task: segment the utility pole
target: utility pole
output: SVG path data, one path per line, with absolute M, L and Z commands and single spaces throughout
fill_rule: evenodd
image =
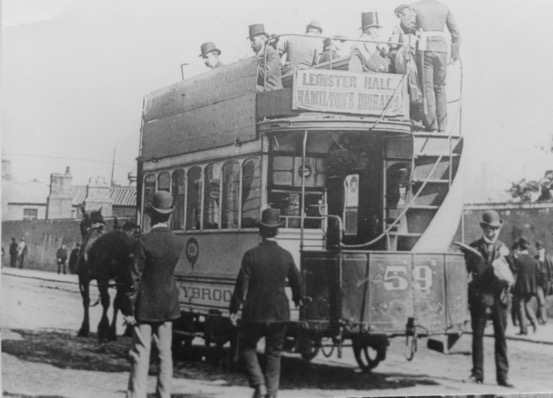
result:
M 114 172 L 115 166 L 116 150 L 116 146 L 114 146 L 113 154 L 112 167 L 111 174 L 111 178 L 110 187 L 113 187 L 114 181 Z

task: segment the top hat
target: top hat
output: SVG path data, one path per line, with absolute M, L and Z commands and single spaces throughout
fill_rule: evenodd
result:
M 366 12 L 362 13 L 362 25 L 361 29 L 365 29 L 371 27 L 377 27 L 381 28 L 378 17 L 378 12 Z
M 323 31 L 322 26 L 320 22 L 316 20 L 313 20 L 306 26 L 306 30 L 310 28 L 314 28 L 319 30 L 322 34 Z
M 402 4 L 398 6 L 394 9 L 394 14 L 398 17 L 400 16 L 398 15 L 403 9 L 408 8 L 411 6 L 408 4 Z
M 254 25 L 249 25 L 249 39 L 252 40 L 254 36 L 260 35 L 264 35 L 269 38 L 269 34 L 266 32 L 263 24 L 252 24 Z
M 165 191 L 157 191 L 154 195 L 151 202 L 148 204 L 147 208 L 151 210 L 160 214 L 170 214 L 174 210 L 174 206 L 172 204 L 172 197 L 170 193 Z
M 485 212 L 484 212 L 482 216 L 482 220 L 480 224 L 482 226 L 488 226 L 498 228 L 502 225 L 503 222 L 500 217 L 499 213 L 493 210 L 489 210 Z
M 219 50 L 213 42 L 206 42 L 201 45 L 201 54 L 198 56 L 202 57 L 211 52 L 217 52 L 219 56 L 221 54 L 221 50 Z
M 262 212 L 262 218 L 258 223 L 260 227 L 273 228 L 279 228 L 282 224 L 280 221 L 280 210 L 276 209 L 268 208 Z

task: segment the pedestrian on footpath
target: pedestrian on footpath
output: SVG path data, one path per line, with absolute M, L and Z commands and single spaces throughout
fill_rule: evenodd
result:
M 10 267 L 12 268 L 16 268 L 17 266 L 18 252 L 18 244 L 15 237 L 11 237 L 12 241 L 10 244 L 9 248 L 10 262 Z
M 174 271 L 184 248 L 184 242 L 169 230 L 168 225 L 170 216 L 174 209 L 171 193 L 163 191 L 157 191 L 145 209 L 150 217 L 151 231 L 143 235 L 137 240 L 134 251 L 134 259 L 131 268 L 128 290 L 121 307 L 126 324 L 134 326 L 132 347 L 129 354 L 131 369 L 126 398 L 146 398 L 150 360 L 150 353 L 152 338 L 157 348 L 159 366 L 156 389 L 156 398 L 170 398 L 173 371 L 172 350 L 172 322 L 180 317 L 180 311 L 178 299 L 178 289 L 175 283 Z
M 231 322 L 237 324 L 237 313 L 242 305 L 242 316 L 239 345 L 246 369 L 250 385 L 255 390 L 253 398 L 277 397 L 280 379 L 280 359 L 286 332 L 286 324 L 290 319 L 290 313 L 288 299 L 285 293 L 286 278 L 292 290 L 293 300 L 298 307 L 301 301 L 301 276 L 290 253 L 278 245 L 275 238 L 280 224 L 280 209 L 267 209 L 262 212 L 262 219 L 259 225 L 261 243 L 244 254 L 232 297 L 230 306 Z M 265 348 L 266 366 L 264 374 L 257 359 L 257 343 L 263 336 L 265 340 Z
M 528 335 L 526 319 L 528 319 L 533 328 L 534 334 L 537 329 L 537 321 L 531 299 L 537 295 L 537 286 L 539 274 L 539 265 L 537 261 L 531 257 L 528 250 L 529 246 L 529 242 L 525 237 L 521 237 L 517 240 L 519 249 L 517 256 L 513 259 L 514 263 L 514 268 L 517 275 L 517 279 L 513 290 L 518 306 L 518 324 L 520 328 L 519 335 Z
M 28 253 L 27 245 L 24 238 L 21 238 L 21 239 L 18 245 L 18 253 L 19 265 L 19 269 L 23 269 L 25 261 L 25 259 Z
M 509 251 L 505 244 L 498 240 L 499 233 L 503 222 L 496 211 L 491 210 L 483 213 L 482 220 L 480 224 L 483 234 L 481 238 L 471 243 L 470 247 L 479 253 L 475 255 L 465 254 L 467 269 L 472 277 L 469 287 L 469 301 L 473 336 L 472 341 L 472 353 L 473 367 L 469 381 L 480 385 L 484 380 L 484 359 L 483 346 L 484 330 L 489 316 L 493 321 L 495 345 L 496 378 L 498 385 L 506 387 L 514 387 L 508 380 L 508 374 L 509 366 L 507 354 L 507 346 L 505 332 L 507 324 L 507 308 L 510 295 L 508 289 L 496 275 L 494 265 L 506 260 Z
M 65 273 L 66 275 L 66 268 L 68 255 L 67 254 L 66 246 L 63 242 L 61 246 L 57 251 L 56 256 L 58 268 L 57 267 L 57 272 L 59 275 L 62 270 L 64 275 Z
M 551 289 L 553 285 L 553 257 L 549 251 L 544 248 L 542 242 L 538 240 L 534 243 L 537 251 L 535 258 L 539 261 L 540 271 L 537 289 L 538 307 L 537 315 L 539 323 L 543 325 L 546 323 L 546 297 L 553 293 Z

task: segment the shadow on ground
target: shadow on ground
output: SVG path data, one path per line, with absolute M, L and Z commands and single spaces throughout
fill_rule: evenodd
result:
M 78 338 L 73 331 L 61 330 L 11 330 L 16 339 L 5 335 L 2 341 L 2 351 L 25 361 L 48 364 L 64 369 L 110 372 L 128 372 L 130 368 L 127 357 L 131 342 L 130 338 L 120 336 L 116 342 L 99 343 L 94 334 L 87 338 Z M 404 388 L 419 385 L 439 385 L 427 375 L 400 373 L 362 373 L 354 364 L 346 365 L 331 363 L 313 363 L 307 362 L 298 357 L 284 356 L 282 362 L 281 389 L 286 390 L 316 389 L 321 390 L 372 390 Z M 204 347 L 194 345 L 192 350 L 187 351 L 186 356 L 179 355 L 174 362 L 174 377 L 201 380 L 211 382 L 224 381 L 222 385 L 247 386 L 248 382 L 243 372 L 233 371 L 221 365 L 220 358 L 213 355 L 214 349 L 208 350 Z M 157 374 L 157 363 L 152 363 L 149 374 Z M 188 394 L 172 395 L 173 398 L 189 398 Z M 20 395 L 10 395 L 15 398 Z

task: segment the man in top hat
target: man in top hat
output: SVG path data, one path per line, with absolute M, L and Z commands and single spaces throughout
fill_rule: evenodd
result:
M 156 390 L 156 397 L 170 398 L 173 368 L 171 347 L 172 341 L 172 322 L 180 317 L 178 297 L 179 293 L 174 278 L 174 271 L 184 248 L 184 242 L 171 232 L 168 227 L 169 218 L 174 208 L 171 194 L 165 191 L 157 191 L 146 209 L 150 217 L 151 231 L 143 235 L 136 241 L 130 275 L 128 291 L 120 307 L 128 325 L 133 325 L 133 343 L 129 354 L 131 365 L 131 369 L 127 392 L 127 397 L 146 397 L 151 344 L 152 338 L 157 346 L 159 366 Z
M 499 214 L 495 211 L 491 210 L 483 213 L 482 220 L 480 224 L 483 232 L 483 236 L 469 245 L 481 255 L 473 255 L 466 253 L 465 257 L 468 272 L 473 276 L 469 286 L 469 301 L 473 334 L 472 347 L 473 368 L 469 381 L 480 384 L 484 381 L 483 364 L 484 359 L 483 348 L 483 342 L 484 332 L 489 312 L 493 321 L 495 345 L 496 379 L 499 385 L 507 387 L 513 387 L 508 380 L 508 369 L 509 369 L 505 331 L 507 324 L 508 293 L 505 286 L 495 277 L 493 263 L 502 257 L 504 261 L 509 254 L 509 249 L 498 238 L 502 223 Z
M 542 242 L 538 240 L 535 243 L 537 253 L 535 259 L 539 262 L 540 270 L 537 289 L 538 307 L 537 315 L 539 323 L 543 325 L 546 323 L 546 297 L 550 294 L 553 283 L 553 256 L 543 246 Z
M 447 102 L 446 93 L 447 55 L 448 51 L 444 29 L 446 25 L 451 35 L 451 60 L 456 61 L 459 57 L 460 33 L 452 14 L 447 6 L 436 0 L 422 0 L 412 5 L 402 4 L 395 9 L 395 13 L 401 20 L 402 27 L 407 31 L 416 32 L 419 36 L 418 50 L 420 59 L 422 78 L 424 88 L 425 118 L 425 126 L 428 131 L 446 132 L 447 126 Z
M 517 256 L 513 258 L 513 268 L 517 275 L 516 282 L 513 291 L 518 308 L 517 314 L 518 318 L 518 324 L 520 328 L 520 335 L 524 335 L 528 334 L 526 322 L 526 317 L 530 322 L 535 333 L 537 329 L 537 320 L 531 300 L 537 293 L 537 289 L 539 273 L 539 263 L 529 255 L 529 241 L 524 237 L 520 237 L 517 242 L 518 250 Z
M 12 240 L 9 247 L 10 263 L 11 268 L 16 268 L 17 264 L 18 248 L 18 244 L 15 237 L 12 237 L 11 240 Z
M 290 253 L 278 245 L 275 239 L 280 224 L 280 209 L 267 209 L 262 212 L 262 219 L 259 225 L 261 243 L 244 254 L 230 305 L 231 321 L 236 324 L 238 311 L 242 306 L 242 319 L 240 339 L 240 347 L 250 384 L 255 389 L 254 397 L 276 397 L 279 388 L 280 370 L 280 358 L 286 331 L 286 324 L 290 319 L 289 303 L 285 291 L 286 278 L 292 290 L 293 300 L 297 307 L 301 301 L 301 276 Z M 265 374 L 261 370 L 257 357 L 257 342 L 265 336 L 265 349 L 266 363 Z
M 388 50 L 388 46 L 384 43 L 378 43 L 382 40 L 380 36 L 381 26 L 379 23 L 378 14 L 377 12 L 366 12 L 362 14 L 362 24 L 361 28 L 363 32 L 359 38 L 367 42 L 357 42 L 354 46 L 362 55 L 365 69 L 374 72 L 380 72 L 385 73 L 389 71 L 390 65 L 390 59 L 386 57 Z
M 202 57 L 207 67 L 211 69 L 215 69 L 225 65 L 218 59 L 221 54 L 221 50 L 219 50 L 213 42 L 206 42 L 201 45 L 201 54 L 198 56 Z
M 278 43 L 278 52 L 281 57 L 286 56 L 286 60 L 281 72 L 285 75 L 292 72 L 293 68 L 306 69 L 318 63 L 320 56 L 322 52 L 323 42 L 320 37 L 323 31 L 320 21 L 311 21 L 306 27 L 305 36 L 291 36 Z
M 272 46 L 267 43 L 269 36 L 266 32 L 263 24 L 255 24 L 249 26 L 249 38 L 251 42 L 251 46 L 256 55 L 258 66 L 258 73 L 257 90 L 258 92 L 282 89 L 282 83 L 281 78 L 282 76 L 280 58 L 277 51 Z

